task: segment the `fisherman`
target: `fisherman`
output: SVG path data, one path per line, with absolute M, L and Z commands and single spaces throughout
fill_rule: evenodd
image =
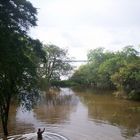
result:
M 38 140 L 42 140 L 42 134 L 45 130 L 45 127 L 41 132 L 41 129 L 39 127 L 37 134 Z

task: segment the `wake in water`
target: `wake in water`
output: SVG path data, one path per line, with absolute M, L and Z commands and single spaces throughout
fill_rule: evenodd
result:
M 9 135 L 8 140 L 37 140 L 37 134 L 35 133 L 28 133 L 30 134 L 18 135 L 10 136 Z M 59 134 L 50 132 L 44 132 L 43 135 L 43 139 L 41 140 L 69 140 L 67 138 Z

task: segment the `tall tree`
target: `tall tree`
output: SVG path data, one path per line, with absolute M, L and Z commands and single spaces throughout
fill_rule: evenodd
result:
M 37 13 L 36 8 L 34 8 L 30 2 L 25 0 L 0 0 L 0 55 L 0 115 L 2 123 L 4 135 L 6 136 L 8 135 L 8 131 L 7 127 L 8 123 L 8 116 L 11 102 L 16 95 L 20 96 L 26 93 L 31 94 L 38 90 L 37 89 L 35 85 L 36 85 L 37 77 L 37 65 L 39 61 L 43 59 L 43 56 L 42 45 L 38 40 L 34 40 L 30 38 L 27 34 L 27 32 L 29 28 L 36 25 L 36 19 L 37 21 L 36 15 Z
M 44 80 L 47 80 L 48 87 L 51 83 L 51 81 L 56 80 L 60 80 L 60 77 L 63 75 L 64 76 L 68 74 L 71 69 L 72 71 L 72 67 L 69 63 L 70 58 L 68 58 L 67 54 L 67 50 L 59 48 L 58 46 L 54 45 L 50 44 L 52 45 L 46 45 L 45 44 L 44 49 L 46 53 L 46 61 L 43 65 L 43 69 L 41 70 L 44 70 L 40 73 L 42 73 L 42 77 L 46 79 Z

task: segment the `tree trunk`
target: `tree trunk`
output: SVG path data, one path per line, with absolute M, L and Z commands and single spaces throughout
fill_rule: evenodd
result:
M 4 137 L 7 137 L 8 135 L 8 120 L 9 110 L 10 104 L 10 100 L 6 103 L 7 104 L 0 107 L 1 113 L 0 111 L 1 115 L 2 127 L 3 129 Z
M 3 117 L 2 115 L 3 119 L 2 117 L 2 124 L 4 136 L 6 136 L 7 138 L 8 134 L 8 127 L 7 129 L 8 122 L 8 118 L 6 113 Z
M 4 137 L 7 137 L 8 135 L 8 131 L 7 124 L 4 124 L 3 127 Z

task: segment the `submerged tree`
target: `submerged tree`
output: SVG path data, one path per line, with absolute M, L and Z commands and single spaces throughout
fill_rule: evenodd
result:
M 19 96 L 24 93 L 32 94 L 33 92 L 37 91 L 36 85 L 37 79 L 37 70 L 38 62 L 43 60 L 43 56 L 44 54 L 42 49 L 42 45 L 38 40 L 34 40 L 30 38 L 27 34 L 28 29 L 32 26 L 36 26 L 36 15 L 37 13 L 36 8 L 34 8 L 30 2 L 25 0 L 1 0 L 0 3 L 0 38 L 0 115 L 2 123 L 4 135 L 6 136 L 8 135 L 8 131 L 7 127 L 8 123 L 8 118 L 11 101 L 14 101 L 13 97 L 19 95 Z

